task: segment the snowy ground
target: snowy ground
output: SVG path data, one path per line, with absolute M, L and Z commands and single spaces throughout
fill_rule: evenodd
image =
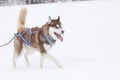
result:
M 23 55 L 21 57 L 18 61 L 17 63 L 18 67 L 17 69 L 13 69 L 12 65 L 13 49 L 13 41 L 10 45 L 0 48 L 0 80 L 120 80 L 120 36 L 119 38 L 120 32 L 120 1 L 86 1 L 84 2 L 76 2 L 62 3 L 44 4 L 38 5 L 26 6 L 28 10 L 28 14 L 27 19 L 26 26 L 32 27 L 37 26 L 41 26 L 48 20 L 48 16 L 51 16 L 53 18 L 57 18 L 58 15 L 60 15 L 64 28 L 66 32 L 63 37 L 64 37 L 64 41 L 62 44 L 59 40 L 57 43 L 49 53 L 54 56 L 63 64 L 63 68 L 61 69 L 56 68 L 56 67 L 51 61 L 47 60 L 45 62 L 43 70 L 39 68 L 39 61 L 40 57 L 39 53 L 34 54 L 30 56 L 31 68 L 26 67 Z M 17 20 L 18 18 L 19 12 L 22 6 L 12 6 L 10 7 L 1 7 L 0 10 L 0 27 L 1 25 L 0 34 L 0 44 L 2 44 L 10 40 L 10 39 L 13 35 L 13 33 L 16 33 Z

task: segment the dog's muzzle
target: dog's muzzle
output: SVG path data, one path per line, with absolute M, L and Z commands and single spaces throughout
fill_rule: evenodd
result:
M 63 30 L 61 32 L 63 35 L 65 31 Z

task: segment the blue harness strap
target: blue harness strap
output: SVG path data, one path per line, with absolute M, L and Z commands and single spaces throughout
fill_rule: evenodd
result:
M 53 43 L 55 40 L 49 36 L 47 36 L 44 32 L 42 28 L 40 29 L 42 33 L 42 35 L 45 39 L 48 44 L 52 47 Z
M 52 47 L 52 45 L 55 40 L 49 36 L 47 36 L 44 32 L 42 28 L 40 28 L 40 29 L 32 32 L 32 30 L 30 29 L 27 30 L 23 33 L 22 34 L 18 32 L 18 33 L 15 34 L 14 32 L 14 35 L 10 40 L 8 43 L 1 45 L 0 46 L 1 47 L 7 45 L 13 41 L 17 34 L 19 36 L 26 45 L 31 46 L 31 36 L 37 32 L 40 31 L 43 33 L 41 34 L 42 36 L 51 47 Z M 28 31 L 29 32 L 29 36 L 27 41 L 24 36 Z
M 25 43 L 26 44 L 29 46 L 31 45 L 31 36 L 40 30 L 33 31 L 33 33 L 31 29 L 29 29 L 27 30 L 22 34 L 18 32 L 17 34 Z M 29 36 L 27 41 L 24 36 L 28 31 L 29 32 Z

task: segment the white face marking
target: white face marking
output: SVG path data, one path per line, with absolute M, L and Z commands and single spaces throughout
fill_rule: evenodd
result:
M 50 27 L 49 30 L 50 35 L 53 39 L 57 40 L 58 39 L 56 35 L 53 33 L 55 32 L 59 34 L 61 34 L 62 30 L 60 27 L 59 29 L 52 27 Z
M 58 24 L 55 26 L 59 28 L 59 25 Z

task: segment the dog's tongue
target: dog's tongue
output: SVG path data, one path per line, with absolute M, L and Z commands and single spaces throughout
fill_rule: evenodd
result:
M 63 37 L 59 34 L 57 36 L 59 40 L 63 41 Z

